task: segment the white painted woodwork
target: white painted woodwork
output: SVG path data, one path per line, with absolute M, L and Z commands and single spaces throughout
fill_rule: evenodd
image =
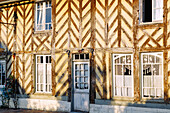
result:
M 89 62 L 84 61 L 83 63 L 83 58 L 81 63 L 79 60 L 78 62 L 74 62 L 73 64 L 74 66 L 73 70 L 74 80 L 74 110 L 77 111 L 89 111 L 89 97 L 90 81 L 90 71 Z M 73 56 L 74 58 L 73 59 L 76 57 L 74 56 Z M 85 60 L 85 57 L 84 58 Z
M 142 88 L 142 97 L 147 97 L 158 98 L 162 98 L 164 97 L 163 80 L 163 53 L 159 52 L 155 53 L 141 53 L 141 66 Z
M 125 96 L 132 97 L 134 96 L 133 89 L 134 89 L 133 86 L 133 55 L 131 54 L 113 54 L 113 93 L 114 95 L 112 96 Z

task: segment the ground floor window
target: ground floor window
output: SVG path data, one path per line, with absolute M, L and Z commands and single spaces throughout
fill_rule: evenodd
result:
M 0 85 L 5 85 L 6 77 L 6 69 L 5 66 L 6 68 L 6 64 L 5 60 L 0 60 Z
M 133 97 L 133 58 L 132 54 L 113 54 L 113 92 L 114 96 L 124 96 Z
M 50 93 L 52 89 L 51 82 L 51 78 L 52 80 L 51 75 L 51 56 L 49 55 L 37 55 L 36 58 L 36 92 L 45 92 L 49 93 L 48 92 Z
M 147 97 L 158 98 L 162 98 L 163 96 L 163 53 L 159 53 L 161 52 L 157 53 L 142 53 L 141 56 L 141 67 L 142 73 L 141 71 L 142 75 L 142 97 Z

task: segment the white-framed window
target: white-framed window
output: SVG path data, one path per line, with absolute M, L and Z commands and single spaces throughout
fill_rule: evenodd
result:
M 6 81 L 6 67 L 5 69 L 6 65 L 6 61 L 4 60 L 0 60 L 0 86 L 4 86 Z
M 133 89 L 133 55 L 131 54 L 113 54 L 113 96 L 119 96 L 132 97 L 134 96 L 133 91 L 134 87 Z
M 77 92 L 89 92 L 90 86 L 90 73 L 89 58 L 89 54 L 74 54 L 73 56 L 73 60 L 74 68 L 73 66 L 74 82 L 74 90 Z
M 139 11 L 140 15 L 140 23 L 153 22 L 162 22 L 163 20 L 163 0 L 140 0 L 139 8 L 141 9 L 139 9 L 140 13 Z
M 52 89 L 52 85 L 50 84 L 52 84 L 51 71 L 51 56 L 49 55 L 36 55 L 36 92 L 38 92 L 42 93 L 42 92 L 46 93 L 50 93 Z
M 50 30 L 51 28 L 51 23 L 52 19 L 51 16 L 52 18 L 51 5 L 51 1 L 46 1 L 48 2 L 42 2 L 36 3 L 36 7 L 35 14 L 36 14 L 35 19 L 35 31 Z
M 163 87 L 163 53 L 161 52 L 157 52 L 155 53 L 141 53 L 141 66 L 142 88 L 142 97 L 160 98 L 163 98 L 164 95 L 163 90 L 164 92 Z

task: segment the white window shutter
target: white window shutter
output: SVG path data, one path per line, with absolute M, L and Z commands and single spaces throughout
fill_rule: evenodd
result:
M 159 21 L 163 20 L 163 0 L 152 0 L 152 21 Z

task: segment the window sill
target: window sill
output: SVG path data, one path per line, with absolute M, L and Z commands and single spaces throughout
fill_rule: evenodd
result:
M 118 96 L 116 96 L 111 98 L 114 100 L 117 101 L 134 101 L 134 97 L 126 97 Z
M 33 33 L 34 36 L 39 35 L 51 35 L 52 34 L 52 30 L 42 30 L 40 31 L 34 31 L 34 35 Z
M 153 103 L 151 102 L 156 103 L 164 103 L 164 99 L 162 98 L 153 98 L 147 97 L 143 97 L 141 100 L 141 102 L 146 102 L 146 103 L 148 102 Z
M 52 93 L 35 93 L 30 95 L 29 95 L 31 99 L 55 99 L 55 96 L 52 96 Z
M 163 27 L 164 26 L 163 21 L 158 21 L 156 22 L 149 22 L 139 23 L 138 25 L 139 29 L 141 27 Z

